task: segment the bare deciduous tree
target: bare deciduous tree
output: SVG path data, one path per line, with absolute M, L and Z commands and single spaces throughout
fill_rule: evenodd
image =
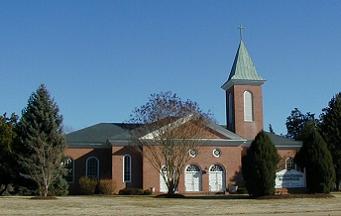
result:
M 206 122 L 211 120 L 211 115 L 202 112 L 196 103 L 189 100 L 183 101 L 177 95 L 170 92 L 162 92 L 158 94 L 152 94 L 148 102 L 144 105 L 135 109 L 131 117 L 131 122 L 142 125 L 132 132 L 132 143 L 139 146 L 139 150 L 142 152 L 144 157 L 150 162 L 154 169 L 158 171 L 167 185 L 169 195 L 173 194 L 176 192 L 181 174 L 191 158 L 189 151 L 193 154 L 198 153 L 198 145 L 203 142 L 202 136 L 205 131 Z

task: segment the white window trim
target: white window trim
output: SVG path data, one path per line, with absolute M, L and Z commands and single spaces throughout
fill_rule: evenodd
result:
M 233 124 L 234 115 L 233 104 L 233 97 L 231 92 L 229 92 L 228 95 L 228 119 L 227 117 L 228 121 L 228 126 L 232 126 Z
M 189 156 L 193 158 L 194 158 L 198 155 L 198 151 L 195 149 L 190 149 L 188 152 Z M 191 154 L 191 150 L 192 151 L 196 152 L 193 154 Z
M 212 167 L 217 165 L 217 166 L 221 167 L 223 171 L 221 172 L 223 172 L 222 185 L 223 183 L 222 187 L 225 191 L 226 190 L 226 186 L 227 172 L 225 168 L 222 164 L 217 163 L 213 164 L 209 167 L 208 171 L 209 174 L 209 176 L 211 171 L 212 173 L 211 169 Z M 211 190 L 209 186 L 209 188 L 210 192 Z M 213 191 L 216 192 L 218 191 Z M 208 184 L 210 185 L 210 183 Z
M 132 164 L 131 156 L 130 154 L 126 154 L 124 155 L 123 156 L 123 161 L 122 166 L 123 164 L 122 168 L 123 168 L 122 172 L 123 170 L 122 175 L 123 173 L 122 178 L 122 179 L 124 183 L 131 183 L 132 181 L 132 172 L 131 168 Z M 129 157 L 130 163 L 129 162 L 129 167 L 130 179 L 127 181 L 125 181 L 125 157 Z
M 243 94 L 244 110 L 243 108 L 244 114 L 244 121 L 247 122 L 253 122 L 254 120 L 254 100 L 253 93 L 250 91 L 246 90 L 246 92 L 245 90 Z M 247 115 L 246 117 L 246 93 L 249 93 L 251 97 L 251 119 L 246 119 Z
M 196 164 L 188 164 L 185 168 L 184 176 L 185 178 L 188 167 L 192 166 L 196 166 L 199 170 L 200 175 L 199 182 L 199 191 L 187 191 L 186 188 L 186 181 L 184 178 L 185 190 L 187 192 L 191 192 L 195 193 L 202 192 L 203 190 L 203 181 L 202 183 L 203 179 L 202 180 L 203 176 L 203 172 L 200 166 Z
M 88 178 L 88 161 L 91 159 L 96 159 L 97 163 L 97 179 L 99 179 L 99 162 L 98 158 L 94 156 L 91 156 L 87 158 L 86 161 L 86 175 Z
M 221 149 L 219 148 L 214 148 L 212 152 L 212 155 L 216 158 L 217 158 L 221 157 L 222 153 Z M 220 154 L 219 155 L 215 155 L 215 153 L 214 153 L 216 150 L 220 152 Z

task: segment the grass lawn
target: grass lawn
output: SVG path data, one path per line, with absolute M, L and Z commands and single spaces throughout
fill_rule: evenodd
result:
M 291 215 L 341 215 L 341 193 L 334 193 L 335 198 L 300 198 L 286 199 L 264 200 L 236 199 L 175 199 L 155 198 L 147 196 L 74 196 L 60 197 L 56 200 L 33 200 L 28 197 L 12 196 L 14 197 L 0 197 L 0 215 L 101 215 L 195 215 Z

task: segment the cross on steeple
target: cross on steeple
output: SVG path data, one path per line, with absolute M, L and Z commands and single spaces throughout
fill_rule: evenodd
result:
M 241 23 L 240 26 L 238 28 L 240 32 L 240 40 L 244 39 L 242 37 L 243 30 L 245 30 L 245 28 Z

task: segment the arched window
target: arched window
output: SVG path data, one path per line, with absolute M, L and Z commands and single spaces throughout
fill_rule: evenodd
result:
M 295 166 L 294 159 L 291 157 L 290 157 L 286 159 L 286 161 L 285 165 L 287 170 L 295 169 L 296 167 Z
M 233 97 L 231 92 L 229 92 L 228 95 L 228 125 L 230 128 L 233 124 Z
M 88 158 L 87 157 L 86 164 L 86 176 L 92 178 L 94 178 L 98 179 L 99 177 L 99 161 L 96 157 L 92 156 Z
M 201 179 L 202 175 L 201 171 L 199 167 L 195 165 L 189 165 L 185 170 L 185 191 L 190 192 L 197 192 L 201 191 Z
M 131 156 L 128 154 L 123 156 L 123 182 L 131 182 Z
M 67 173 L 65 179 L 69 182 L 71 183 L 74 182 L 74 160 L 72 158 L 68 157 L 67 157 L 63 163 L 64 167 L 67 169 Z
M 253 97 L 251 92 L 247 91 L 245 91 L 244 94 L 244 121 L 253 121 Z

